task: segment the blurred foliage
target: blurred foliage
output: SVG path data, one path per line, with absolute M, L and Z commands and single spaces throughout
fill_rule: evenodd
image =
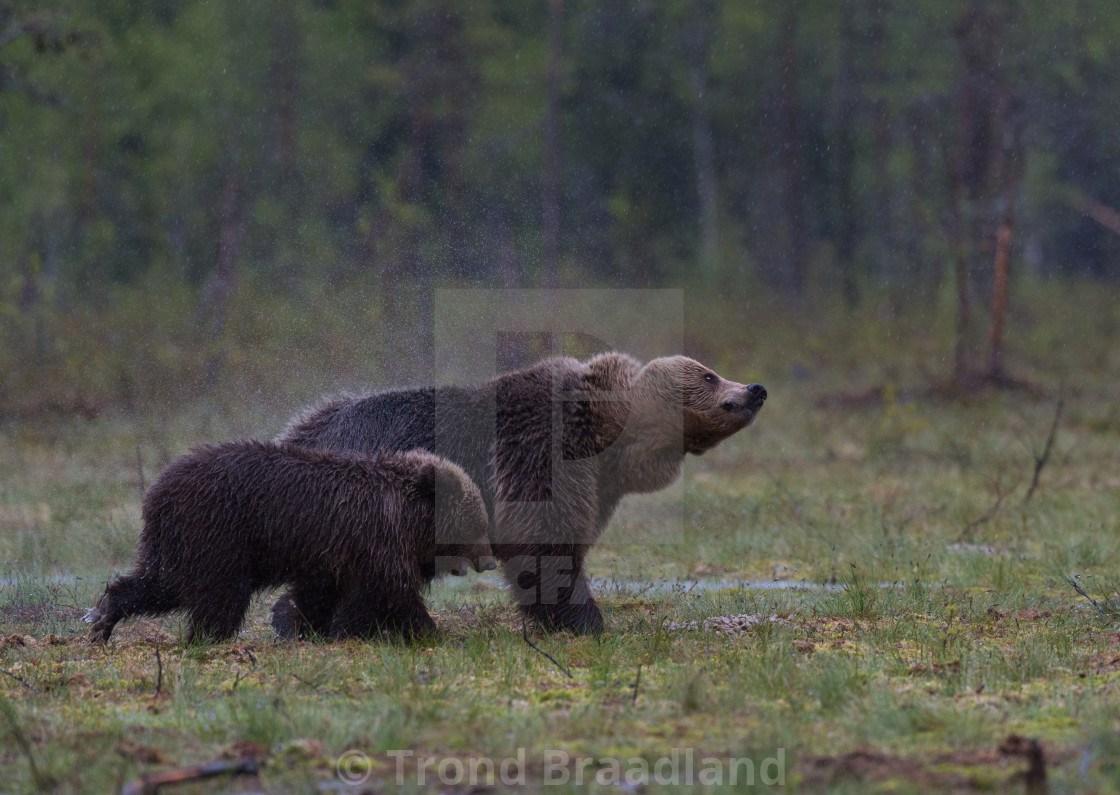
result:
M 550 12 L 548 2 L 402 0 L 156 0 L 0 0 L 0 317 L 4 405 L 36 389 L 124 402 L 212 384 L 213 366 L 237 364 L 247 339 L 265 343 L 252 357 L 314 349 L 316 368 L 357 333 L 382 353 L 430 321 L 430 290 L 447 285 L 536 286 L 543 277 Z M 560 2 L 557 124 L 561 286 L 682 286 L 735 299 L 769 290 L 794 296 L 800 309 L 842 293 L 849 307 L 876 304 L 886 289 L 891 309 L 927 304 L 952 284 L 954 256 L 966 257 L 974 305 L 987 305 L 995 221 L 1008 201 L 996 183 L 1015 173 L 1014 275 L 1074 275 L 1116 281 L 1120 237 L 1073 206 L 1070 196 L 1090 197 L 1098 211 L 1120 206 L 1118 50 L 1120 6 L 1097 0 L 1058 5 L 1037 0 L 800 2 L 588 2 Z M 952 213 L 962 213 L 964 234 L 954 239 Z M 338 302 L 352 305 L 344 330 Z

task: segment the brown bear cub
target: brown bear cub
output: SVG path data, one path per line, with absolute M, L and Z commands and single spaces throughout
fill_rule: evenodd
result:
M 226 639 L 238 632 L 254 592 L 288 583 L 297 633 L 336 637 L 376 635 L 385 632 L 414 636 L 432 633 L 436 627 L 424 605 L 423 590 L 437 574 L 496 568 L 487 539 L 488 515 L 478 488 L 459 466 L 425 451 L 372 454 L 325 452 L 288 445 L 245 441 L 200 448 L 170 465 L 148 492 L 143 503 L 143 527 L 132 572 L 111 582 L 89 617 L 92 641 L 107 641 L 118 621 L 131 616 L 163 614 L 181 607 L 190 614 L 190 638 Z

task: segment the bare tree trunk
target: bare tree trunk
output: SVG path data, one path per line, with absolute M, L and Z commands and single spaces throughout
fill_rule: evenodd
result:
M 709 110 L 707 76 L 708 34 L 705 21 L 700 20 L 690 25 L 687 34 L 687 43 L 693 106 L 693 151 L 699 207 L 700 263 L 705 274 L 719 273 L 718 178 L 715 162 L 713 137 Z
M 497 245 L 496 259 L 502 285 L 506 289 L 515 289 L 523 287 L 522 265 L 516 243 L 513 237 L 507 212 L 504 207 L 493 211 L 491 222 L 491 234 Z
M 383 340 L 380 359 L 382 376 L 387 385 L 400 386 L 416 383 L 417 373 L 429 373 L 433 358 L 433 339 L 432 316 L 434 299 L 429 264 L 425 257 L 425 235 L 430 232 L 429 226 L 401 209 L 424 207 L 424 187 L 430 176 L 424 162 L 432 147 L 434 121 L 431 114 L 432 84 L 427 73 L 417 72 L 411 76 L 409 94 L 414 112 L 410 124 L 408 155 L 397 176 L 397 200 L 402 207 L 387 209 L 382 216 L 383 229 L 381 236 L 388 246 L 379 257 Z
M 239 175 L 236 166 L 232 166 L 227 170 L 220 203 L 219 228 L 219 241 L 215 274 L 204 300 L 203 312 L 208 321 L 208 332 L 210 353 L 205 364 L 204 379 L 205 390 L 210 391 L 216 386 L 226 353 L 221 341 L 235 279 L 235 263 L 244 229 L 245 220 L 241 208 Z
M 1002 173 L 1002 216 L 996 231 L 991 312 L 992 318 L 989 340 L 988 378 L 993 381 L 1002 381 L 1005 375 L 1003 363 L 1003 341 L 1004 323 L 1008 299 L 1010 254 L 1015 218 L 1015 196 L 1019 177 L 1018 158 L 1019 138 L 1017 113 L 1013 119 L 1011 95 L 1006 86 L 1002 86 L 998 110 L 999 125 L 1002 132 L 1002 144 L 1000 156 L 1000 169 Z
M 859 304 L 859 292 L 855 269 L 855 255 L 859 232 L 854 180 L 855 148 L 854 120 L 856 103 L 854 93 L 855 77 L 852 50 L 855 33 L 852 23 L 854 12 L 852 0 L 843 0 L 840 7 L 838 68 L 834 95 L 836 136 L 835 179 L 836 213 L 838 217 L 838 227 L 836 231 L 836 256 L 839 273 L 841 293 L 847 306 L 853 308 Z
M 953 363 L 953 379 L 960 384 L 966 379 L 968 371 L 968 341 L 971 324 L 971 310 L 969 294 L 969 273 L 963 204 L 963 190 L 960 179 L 960 162 L 955 154 L 950 164 L 950 243 L 953 253 L 953 257 L 956 293 L 956 336 Z
M 957 250 L 958 338 L 953 373 L 959 385 L 976 377 L 967 371 L 967 350 L 969 332 L 968 305 L 973 251 L 992 240 L 992 227 L 995 231 L 993 268 L 989 273 L 986 262 L 975 262 L 976 276 L 984 280 L 991 274 L 993 324 L 989 338 L 989 373 L 995 380 L 1001 377 L 1003 328 L 1007 297 L 1009 254 L 1014 218 L 1013 203 L 1017 174 L 1017 121 L 1012 119 L 1012 98 L 1001 62 L 1001 34 L 1009 19 L 999 11 L 1009 8 L 991 3 L 970 3 L 953 29 L 959 56 L 959 92 L 956 143 L 949 172 L 954 220 L 954 246 Z M 980 226 L 984 218 L 990 219 L 987 230 Z
M 960 51 L 962 69 L 964 73 L 961 79 L 957 108 L 956 142 L 948 161 L 951 223 L 952 230 L 950 243 L 953 250 L 956 287 L 956 340 L 954 352 L 953 378 L 959 385 L 968 378 L 968 351 L 971 328 L 971 309 L 969 291 L 969 254 L 971 243 L 966 225 L 964 202 L 966 198 L 965 172 L 971 150 L 976 114 L 976 100 L 971 72 L 973 68 L 967 40 L 974 22 L 975 12 L 969 8 L 958 23 L 955 33 Z
M 286 224 L 277 239 L 270 241 L 275 247 L 267 260 L 273 263 L 274 273 L 284 279 L 297 277 L 303 269 L 302 258 L 276 255 L 299 247 L 303 216 L 306 209 L 301 190 L 301 173 L 297 163 L 301 99 L 300 82 L 303 66 L 300 50 L 301 37 L 294 9 L 284 4 L 277 4 L 270 26 L 272 56 L 269 66 L 269 82 L 267 118 L 271 128 L 268 132 L 268 151 L 263 153 L 269 168 L 262 173 L 264 186 L 282 206 Z
M 704 95 L 706 82 L 701 70 L 694 68 L 691 74 L 692 86 L 697 102 L 693 120 L 693 141 L 700 214 L 700 261 L 706 272 L 712 273 L 719 271 L 718 183 L 715 165 L 711 127 Z
M 543 239 L 542 287 L 553 288 L 558 285 L 559 255 L 559 181 L 560 175 L 559 130 L 560 75 L 563 38 L 563 0 L 549 0 L 547 90 L 547 100 L 544 123 L 544 135 L 543 206 L 542 226 Z
M 287 190 L 296 170 L 296 143 L 298 120 L 300 59 L 299 52 L 299 31 L 290 11 L 281 7 L 274 18 L 272 32 L 274 55 L 271 66 L 273 88 L 276 101 L 275 112 L 276 128 L 275 159 L 279 174 L 280 189 Z
M 33 255 L 22 257 L 22 283 L 16 301 L 16 306 L 23 317 L 27 318 L 32 328 L 35 365 L 40 368 L 46 366 L 48 357 L 48 337 L 45 322 L 45 309 L 43 305 L 43 292 L 41 282 L 41 274 L 32 259 Z
M 467 122 L 464 104 L 470 89 L 469 56 L 464 38 L 464 21 L 455 11 L 444 14 L 438 26 L 440 46 L 443 51 L 441 68 L 439 73 L 440 91 L 447 108 L 442 118 L 441 155 L 446 183 L 446 199 L 444 203 L 443 233 L 447 254 L 447 265 L 455 272 L 463 272 L 466 263 L 465 244 L 463 157 L 465 134 Z
M 989 340 L 989 355 L 988 378 L 997 381 L 1003 378 L 1003 329 L 1007 302 L 1009 259 L 1009 255 L 1014 223 L 1013 197 L 1008 196 L 1006 209 L 997 232 L 996 239 L 992 304 L 992 322 Z
M 91 97 L 86 99 L 82 122 L 81 146 L 81 168 L 79 181 L 78 222 L 81 227 L 85 227 L 94 218 L 97 201 L 99 172 L 99 146 L 100 128 L 97 102 Z
M 803 205 L 803 178 L 800 159 L 800 106 L 798 86 L 798 64 L 796 46 L 797 0 L 786 0 L 785 17 L 781 35 L 781 51 L 782 79 L 780 93 L 781 164 L 784 184 L 783 201 L 787 231 L 787 282 L 793 294 L 799 298 L 803 297 L 807 286 L 807 252 Z
M 870 103 L 871 139 L 871 156 L 873 163 L 872 199 L 874 232 L 873 241 L 873 266 L 885 284 L 892 313 L 898 311 L 900 302 L 898 292 L 900 275 L 893 270 L 898 264 L 896 259 L 893 218 L 893 193 L 892 178 L 888 166 L 892 145 L 891 137 L 892 123 L 885 95 L 889 79 L 888 75 L 887 32 L 885 19 L 890 6 L 882 0 L 872 0 L 869 4 L 871 24 L 868 34 L 872 69 L 870 82 L 874 93 Z
M 915 279 L 923 291 L 930 289 L 936 290 L 944 277 L 943 258 L 931 259 L 924 248 L 924 241 L 937 236 L 936 223 L 932 217 L 929 185 L 935 184 L 930 159 L 930 130 L 934 129 L 927 97 L 922 97 L 911 104 L 906 113 L 909 143 L 913 158 L 908 187 L 910 231 L 906 244 L 908 261 L 915 270 Z

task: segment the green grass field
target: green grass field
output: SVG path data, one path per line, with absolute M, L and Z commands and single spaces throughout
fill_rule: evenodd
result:
M 196 401 L 158 414 L 12 418 L 0 424 L 0 790 L 114 791 L 146 773 L 219 761 L 256 760 L 257 774 L 182 784 L 175 791 L 375 791 L 524 787 L 560 792 L 590 787 L 625 792 L 695 787 L 731 780 L 803 791 L 1119 791 L 1120 781 L 1120 310 L 1115 295 L 1065 295 L 1062 313 L 1027 301 L 1012 330 L 1011 368 L 1041 387 L 1037 392 L 984 392 L 953 401 L 923 396 L 933 374 L 944 372 L 942 333 L 916 322 L 900 330 L 821 317 L 759 336 L 749 353 L 708 346 L 709 360 L 731 378 L 763 380 L 772 396 L 756 425 L 688 465 L 681 483 L 663 493 L 627 498 L 590 563 L 609 628 L 602 638 L 528 634 L 492 576 L 436 584 L 430 603 L 444 636 L 432 646 L 275 642 L 266 621 L 271 594 L 261 594 L 236 642 L 186 648 L 179 617 L 122 623 L 108 647 L 87 647 L 81 618 L 111 575 L 128 567 L 139 528 L 140 483 L 195 444 L 243 435 L 273 436 L 298 405 Z M 1061 397 L 1065 408 L 1035 492 L 1025 499 Z M 718 318 L 690 324 L 689 339 L 716 340 Z M 733 632 L 706 618 L 755 616 Z M 875 386 L 883 386 L 882 399 L 846 400 Z

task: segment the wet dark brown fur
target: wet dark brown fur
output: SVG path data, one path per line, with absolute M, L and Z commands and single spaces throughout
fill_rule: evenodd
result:
M 107 641 L 118 621 L 131 616 L 162 614 L 181 607 L 190 614 L 190 638 L 226 639 L 238 631 L 254 591 L 289 583 L 297 609 L 291 613 L 297 633 L 304 629 L 331 636 L 369 636 L 385 631 L 412 635 L 429 633 L 436 628 L 424 605 L 423 590 L 433 577 L 445 570 L 462 573 L 464 559 L 474 568 L 493 567 L 486 538 L 488 518 L 479 490 L 460 467 L 425 451 L 369 455 L 309 450 L 292 446 L 248 441 L 200 448 L 170 465 L 147 493 L 143 505 L 143 526 L 132 572 L 111 582 L 90 615 L 92 640 Z
M 682 356 L 659 358 L 644 365 L 625 354 L 607 353 L 582 362 L 569 358 L 552 358 L 477 386 L 411 389 L 327 400 L 294 420 L 279 441 L 330 450 L 428 449 L 461 465 L 479 485 L 492 518 L 490 541 L 521 608 L 546 628 L 598 632 L 603 619 L 589 592 L 582 564 L 589 549 L 596 543 L 623 494 L 660 490 L 678 479 L 685 453 L 701 454 L 751 423 L 765 400 L 765 388 L 726 381 L 698 362 Z M 294 634 L 282 599 L 274 614 L 274 625 L 281 636 Z

